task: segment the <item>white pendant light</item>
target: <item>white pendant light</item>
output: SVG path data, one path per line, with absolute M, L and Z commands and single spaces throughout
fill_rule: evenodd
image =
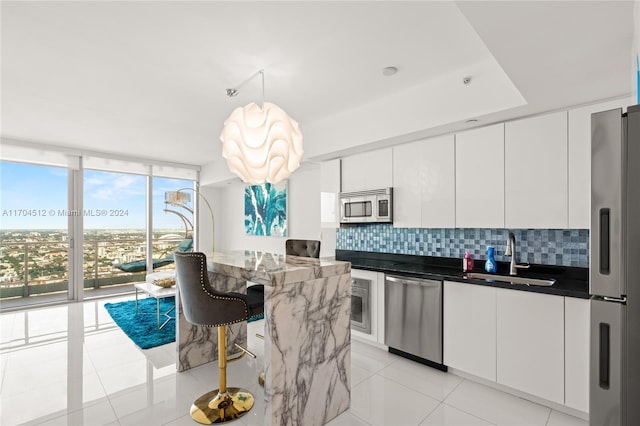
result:
M 298 123 L 277 105 L 263 101 L 262 108 L 254 103 L 235 109 L 224 123 L 224 127 L 220 136 L 223 146 L 222 156 L 226 158 L 230 171 L 238 175 L 243 181 L 252 185 L 260 185 L 267 182 L 275 184 L 289 177 L 291 173 L 299 167 L 303 151 L 302 137 Z M 234 96 L 238 93 L 237 88 L 227 90 L 227 95 Z M 257 74 L 262 74 L 264 91 L 264 73 L 261 69 Z

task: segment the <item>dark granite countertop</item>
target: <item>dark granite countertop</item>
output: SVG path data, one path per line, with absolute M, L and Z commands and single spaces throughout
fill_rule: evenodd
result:
M 528 270 L 518 270 L 518 276 L 543 279 L 555 279 L 556 283 L 552 286 L 531 286 L 479 279 L 465 279 L 466 272 L 462 272 L 462 259 L 453 258 L 422 256 L 341 250 L 336 250 L 336 260 L 351 262 L 352 268 L 357 269 L 377 271 L 389 274 L 440 279 L 465 283 L 555 295 L 586 299 L 590 298 L 588 276 L 588 268 L 540 265 L 532 264 Z M 508 276 L 509 262 L 498 262 L 498 275 Z M 484 260 L 474 260 L 474 272 L 484 272 Z

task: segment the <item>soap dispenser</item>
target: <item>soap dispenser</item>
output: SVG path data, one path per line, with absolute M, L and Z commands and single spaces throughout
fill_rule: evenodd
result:
M 494 257 L 494 250 L 495 250 L 493 246 L 488 246 L 487 249 L 487 259 L 485 263 L 485 270 L 488 272 L 492 273 L 496 273 L 497 271 L 497 265 L 496 261 Z
M 463 271 L 465 272 L 474 270 L 473 269 L 473 260 L 471 256 L 469 251 L 467 250 L 464 257 L 463 262 Z

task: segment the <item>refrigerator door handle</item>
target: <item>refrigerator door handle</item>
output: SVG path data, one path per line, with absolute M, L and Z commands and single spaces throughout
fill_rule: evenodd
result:
M 599 227 L 600 236 L 599 247 L 600 256 L 599 269 L 600 273 L 607 275 L 610 273 L 610 208 L 601 208 L 599 211 L 600 220 Z
M 624 319 L 627 305 L 619 303 L 608 302 L 601 299 L 591 299 L 590 351 L 590 371 L 589 375 L 590 389 L 589 395 L 590 403 L 589 413 L 591 425 L 606 426 L 620 426 L 625 424 L 621 419 L 623 384 L 624 378 L 623 341 Z
M 600 323 L 599 326 L 599 384 L 600 388 L 607 390 L 610 388 L 610 325 L 605 323 Z

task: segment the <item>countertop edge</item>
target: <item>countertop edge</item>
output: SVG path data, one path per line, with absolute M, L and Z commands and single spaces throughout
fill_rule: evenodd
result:
M 465 272 L 461 271 L 456 271 L 452 268 L 445 268 L 434 266 L 434 271 L 428 271 L 429 266 L 423 264 L 418 266 L 405 263 L 389 266 L 384 266 L 384 262 L 379 262 L 375 265 L 367 264 L 367 262 L 358 261 L 359 253 L 352 257 L 345 256 L 343 251 L 341 254 L 336 253 L 336 260 L 349 261 L 352 269 L 374 271 L 392 275 L 409 276 L 421 278 L 428 278 L 437 279 L 461 283 L 513 290 L 561 296 L 582 299 L 590 299 L 588 280 L 565 280 L 573 282 L 571 287 L 584 287 L 584 290 L 572 288 L 563 288 L 561 280 L 559 282 L 560 286 L 545 287 L 547 286 L 533 286 L 487 281 L 483 279 L 468 279 L 464 277 Z M 367 255 L 375 258 L 376 253 L 367 253 Z M 446 258 L 445 262 L 451 263 L 451 259 Z M 441 269 L 451 269 L 451 271 L 444 271 Z M 384 256 L 387 254 L 380 254 Z
M 412 276 L 422 278 L 429 278 L 466 284 L 508 289 L 518 291 L 522 291 L 583 299 L 590 299 L 591 295 L 588 293 L 563 289 L 559 289 L 551 287 L 537 286 L 517 285 L 505 284 L 497 282 L 489 282 L 485 280 L 475 279 L 469 279 L 453 275 L 446 275 L 435 273 L 422 273 L 393 270 L 358 266 L 352 263 L 352 269 L 373 271 L 378 272 L 382 272 L 391 275 Z

